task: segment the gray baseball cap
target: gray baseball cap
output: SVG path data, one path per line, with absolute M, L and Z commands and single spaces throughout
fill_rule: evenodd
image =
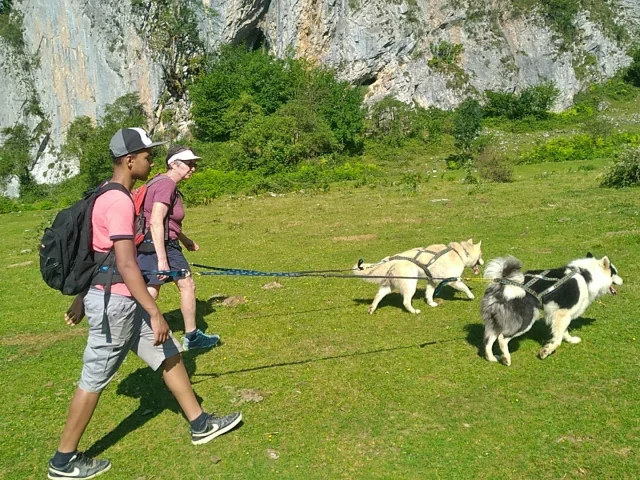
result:
M 112 154 L 115 158 L 118 158 L 142 150 L 167 143 L 166 141 L 156 142 L 152 142 L 147 133 L 142 128 L 124 128 L 117 131 L 115 135 L 111 139 L 109 147 Z

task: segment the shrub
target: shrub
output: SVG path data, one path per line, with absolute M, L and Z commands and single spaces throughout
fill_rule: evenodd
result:
M 635 46 L 629 53 L 632 58 L 632 62 L 630 66 L 626 69 L 624 76 L 624 80 L 628 83 L 640 88 L 640 46 Z
M 513 170 L 508 159 L 494 149 L 488 148 L 480 153 L 475 160 L 475 164 L 479 175 L 482 179 L 498 183 L 508 183 L 512 181 L 513 177 Z
M 635 147 L 640 145 L 640 134 L 624 133 L 615 133 L 606 138 L 599 137 L 595 137 L 585 134 L 580 134 L 569 137 L 561 137 L 550 140 L 543 145 L 521 156 L 518 163 L 532 163 L 561 162 L 575 160 L 589 160 L 597 158 L 605 158 L 615 155 L 618 150 L 627 147 Z
M 537 119 L 546 119 L 549 115 L 549 111 L 559 94 L 559 90 L 551 82 L 526 88 L 520 94 L 505 92 L 485 91 L 486 98 L 485 115 L 489 117 L 504 117 L 512 120 L 523 119 L 530 117 Z
M 640 148 L 634 148 L 621 153 L 609 168 L 601 182 L 601 186 L 606 187 L 623 188 L 640 184 Z
M 467 99 L 460 104 L 455 112 L 453 134 L 455 147 L 463 152 L 470 153 L 474 140 L 479 136 L 482 126 L 483 109 L 475 99 Z

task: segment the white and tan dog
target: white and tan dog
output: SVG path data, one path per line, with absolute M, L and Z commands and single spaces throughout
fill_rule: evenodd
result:
M 466 266 L 474 269 L 474 273 L 478 274 L 478 266 L 483 264 L 481 248 L 481 241 L 476 244 L 470 239 L 462 242 L 452 242 L 448 245 L 440 244 L 422 248 L 415 248 L 390 257 L 386 257 L 376 264 L 363 264 L 354 266 L 354 275 L 361 276 L 366 281 L 380 285 L 378 292 L 368 310 L 370 314 L 374 313 L 380 301 L 387 295 L 395 290 L 402 294 L 404 307 L 411 313 L 417 314 L 421 311 L 413 308 L 411 302 L 417 288 L 418 278 L 427 278 L 425 297 L 427 304 L 435 308 L 438 304 L 433 299 L 436 286 L 443 279 L 461 276 Z M 448 284 L 455 289 L 463 292 L 471 299 L 476 298 L 461 279 Z M 413 277 L 411 278 L 367 278 L 369 277 Z M 429 279 L 424 269 L 426 266 L 433 279 Z M 436 260 L 432 264 L 428 263 L 437 256 Z M 400 259 L 396 257 L 404 257 L 409 259 Z

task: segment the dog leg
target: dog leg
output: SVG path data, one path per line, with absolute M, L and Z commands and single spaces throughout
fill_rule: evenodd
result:
M 392 291 L 391 287 L 389 286 L 381 286 L 378 291 L 373 301 L 368 310 L 368 314 L 373 314 L 377 308 L 378 305 L 381 300 Z
M 563 336 L 563 340 L 568 343 L 575 344 L 579 343 L 581 342 L 581 338 L 576 336 L 571 336 L 568 331 L 568 329 L 564 332 Z
M 427 281 L 425 293 L 425 299 L 428 305 L 432 307 L 436 307 L 439 305 L 434 301 L 433 297 L 435 290 L 435 286 L 431 282 Z
M 497 358 L 493 355 L 492 347 L 498 337 L 494 334 L 490 334 L 485 337 L 484 341 L 485 351 L 485 357 L 488 361 L 493 362 L 498 362 Z
M 474 299 L 475 297 L 468 287 L 464 282 L 460 281 L 456 281 L 449 284 L 450 285 L 455 289 L 462 292 L 466 294 L 469 299 Z
M 403 282 L 400 286 L 400 292 L 403 296 L 403 304 L 406 309 L 411 313 L 415 314 L 419 314 L 420 310 L 413 308 L 411 302 L 417 288 L 417 280 L 408 280 Z
M 510 353 L 508 349 L 508 344 L 512 337 L 505 337 L 501 333 L 498 337 L 498 341 L 500 349 L 502 353 L 502 359 L 503 363 L 507 366 L 511 366 L 511 358 Z
M 559 310 L 553 313 L 549 323 L 551 324 L 552 334 L 552 340 L 542 348 L 539 354 L 540 359 L 545 359 L 554 352 L 560 345 L 570 323 L 571 317 L 565 309 Z

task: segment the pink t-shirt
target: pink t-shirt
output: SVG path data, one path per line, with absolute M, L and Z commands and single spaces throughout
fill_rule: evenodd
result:
M 109 252 L 113 245 L 113 240 L 126 239 L 134 239 L 134 226 L 135 210 L 131 198 L 123 192 L 116 190 L 110 190 L 99 196 L 95 201 L 92 216 L 92 226 L 93 230 L 92 249 L 97 252 Z M 131 293 L 124 283 L 114 283 L 111 288 L 112 293 L 131 297 Z M 103 285 L 96 288 L 104 289 Z
M 145 226 L 145 230 L 149 229 L 151 216 L 154 203 L 163 203 L 169 207 L 169 240 L 177 240 L 182 230 L 182 224 L 185 214 L 183 203 L 180 196 L 177 192 L 177 184 L 170 178 L 165 175 L 160 175 L 160 179 L 156 181 L 148 187 L 145 198 L 144 204 Z

